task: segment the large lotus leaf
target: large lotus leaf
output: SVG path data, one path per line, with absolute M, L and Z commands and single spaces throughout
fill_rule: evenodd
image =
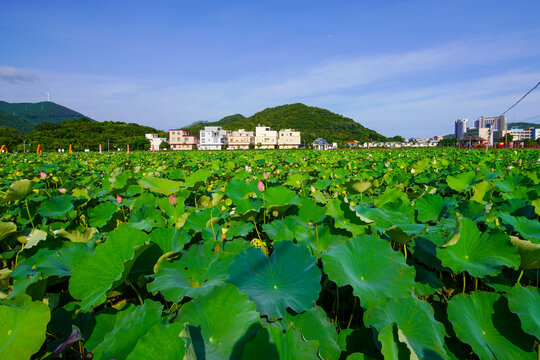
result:
M 193 298 L 206 293 L 214 287 L 224 283 L 226 277 L 229 264 L 231 259 L 225 258 L 220 258 L 220 253 L 213 253 L 213 243 L 201 243 L 191 246 L 182 256 L 179 260 L 174 262 L 166 261 L 161 262 L 153 282 L 147 285 L 149 291 L 154 293 L 158 291 L 164 296 L 166 300 L 174 302 L 180 302 L 185 295 Z
M 112 359 L 121 360 L 125 359 L 134 349 L 138 341 L 142 338 L 157 324 L 161 323 L 161 315 L 163 306 L 159 303 L 147 299 L 142 306 L 137 306 L 131 305 L 116 313 L 105 312 L 99 313 L 96 317 L 96 324 L 84 347 L 93 353 L 93 359 L 100 360 Z
M 165 227 L 165 221 L 161 211 L 157 209 L 152 206 L 146 205 L 141 205 L 143 206 L 135 207 L 131 212 L 129 218 L 129 224 L 139 224 L 134 227 L 149 232 L 155 227 Z
M 220 210 L 214 207 L 215 208 L 207 208 L 201 211 L 193 213 L 188 216 L 184 225 L 183 230 L 188 232 L 189 236 L 200 232 L 205 241 L 220 240 L 222 226 L 217 223 L 228 214 L 224 213 L 221 213 Z
M 106 292 L 112 289 L 126 278 L 136 258 L 141 254 L 144 249 L 143 245 L 147 239 L 147 235 L 143 232 L 125 225 L 121 225 L 107 235 L 108 237 L 106 242 L 97 246 L 95 253 L 87 256 L 73 266 L 71 279 L 69 285 L 69 291 L 73 297 L 82 301 L 81 308 L 85 309 L 103 303 L 106 299 Z
M 320 307 L 313 307 L 307 311 L 296 315 L 286 314 L 281 322 L 283 323 L 285 328 L 293 327 L 297 330 L 301 331 L 303 338 L 309 341 L 314 340 L 318 341 L 320 345 L 319 351 L 323 359 L 338 359 L 340 355 L 341 350 L 337 344 L 338 334 L 334 325 L 329 322 L 325 311 Z
M 322 226 L 313 227 L 306 229 L 304 228 L 302 232 L 297 229 L 295 236 L 298 242 L 303 244 L 307 246 L 310 250 L 311 254 L 314 255 L 319 251 L 325 251 L 329 249 L 329 248 L 338 244 L 346 242 L 349 238 L 349 237 L 342 235 L 333 233 L 331 228 L 327 226 L 321 225 Z
M 222 231 L 225 232 L 226 239 L 230 240 L 236 237 L 244 237 L 246 236 L 253 231 L 253 225 L 254 224 L 241 221 L 230 221 L 229 224 L 229 228 L 226 229 L 228 230 L 223 229 Z
M 408 198 L 406 194 L 399 188 L 394 188 L 388 187 L 384 192 L 374 199 L 374 205 L 380 208 L 384 206 L 385 204 L 397 202 L 398 200 L 403 203 L 408 202 Z
M 316 264 L 315 259 L 304 246 L 295 244 L 289 241 L 282 241 L 274 244 L 274 250 L 269 259 L 258 248 L 249 248 L 238 254 L 230 266 L 227 281 L 235 285 L 253 301 L 261 314 L 274 318 L 282 317 L 286 309 L 290 308 L 298 313 L 311 308 L 318 297 L 321 290 L 320 280 L 322 275 Z
M 146 175 L 139 181 L 139 185 L 152 191 L 163 194 L 167 196 L 174 193 L 178 191 L 182 185 L 182 182 L 175 181 L 166 179 L 158 178 Z
M 413 295 L 398 299 L 392 299 L 384 306 L 369 310 L 364 315 L 364 323 L 368 326 L 372 326 L 380 332 L 391 324 L 395 323 L 406 339 L 406 343 L 413 349 L 412 353 L 416 353 L 419 359 L 446 359 L 447 355 L 444 346 L 444 342 L 445 330 L 443 325 L 435 320 L 433 308 L 428 303 L 417 298 Z M 404 339 L 400 339 L 401 342 L 405 343 Z
M 147 333 L 138 340 L 135 347 L 131 353 L 127 356 L 126 360 L 138 360 L 142 359 L 165 360 L 173 360 L 182 359 L 185 354 L 185 349 L 186 345 L 179 335 L 185 327 L 180 323 L 174 323 L 166 325 L 162 325 L 161 323 L 156 323 L 149 329 Z
M 242 215 L 251 212 L 258 212 L 263 204 L 261 192 L 258 190 L 256 181 L 248 184 L 244 181 L 231 181 L 226 185 L 225 193 L 231 200 L 236 207 L 235 212 Z M 258 198 L 253 198 L 254 194 Z
M 35 246 L 41 241 L 46 240 L 48 234 L 44 231 L 36 228 L 31 230 L 30 234 L 26 236 L 19 236 L 17 239 L 20 243 L 24 244 L 26 249 L 29 249 Z
M 350 205 L 338 198 L 332 200 L 327 202 L 327 210 L 326 214 L 331 216 L 335 221 L 335 227 L 343 229 L 350 231 L 353 235 L 356 235 L 365 233 L 366 226 L 367 222 L 362 221 L 357 215 L 357 213 L 351 210 Z
M 118 209 L 117 205 L 111 202 L 103 202 L 93 208 L 89 209 L 88 214 L 90 218 L 90 225 L 94 227 L 101 227 L 107 224 L 110 219 L 111 219 Z
M 326 213 L 326 209 L 323 207 L 317 205 L 311 198 L 307 197 L 302 197 L 298 203 L 299 209 L 298 218 L 302 220 L 306 223 L 318 223 L 325 219 Z
M 525 269 L 540 269 L 540 244 L 533 243 L 529 241 L 523 240 L 513 236 L 510 237 L 512 244 L 516 247 L 521 259 L 520 268 Z
M 1 203 L 13 201 L 20 200 L 26 197 L 26 195 L 30 192 L 32 188 L 32 184 L 31 180 L 25 179 L 21 179 L 23 180 L 18 180 L 12 183 L 2 199 L 1 198 Z
M 12 222 L 0 222 L 0 241 L 6 238 L 17 231 L 17 226 Z
M 95 228 L 89 228 L 82 232 L 78 230 L 68 231 L 64 229 L 59 230 L 55 235 L 66 238 L 72 242 L 77 243 L 86 243 L 93 240 L 95 233 L 96 235 L 97 229 Z
M 368 309 L 380 306 L 388 298 L 407 296 L 411 295 L 414 285 L 415 272 L 414 268 L 406 265 L 403 255 L 392 250 L 390 243 L 380 239 L 378 235 L 362 235 L 351 239 L 345 243 L 337 245 L 322 255 L 324 269 L 330 279 L 340 286 L 350 285 L 353 289 L 353 294 L 360 298 L 362 306 Z
M 206 181 L 206 179 L 212 175 L 212 174 L 209 170 L 205 169 L 199 169 L 188 176 L 186 177 L 185 182 L 183 186 L 189 188 L 193 187 L 198 183 Z
M 539 215 L 540 217 L 540 198 L 538 199 L 537 199 L 533 201 L 532 202 L 532 206 L 534 206 L 536 215 Z
M 470 294 L 460 294 L 454 297 L 449 301 L 447 311 L 449 319 L 458 338 L 471 346 L 473 350 L 480 359 L 535 359 L 536 355 L 532 352 L 534 339 L 521 331 L 519 319 L 508 310 L 508 305 L 505 298 L 496 293 L 486 293 L 477 291 Z
M 486 181 L 481 181 L 483 182 L 478 183 L 473 186 L 472 185 L 473 195 L 470 199 L 477 202 L 483 204 L 487 202 L 491 196 L 492 193 L 494 188 L 494 185 Z
M 13 359 L 30 359 L 31 356 L 40 349 L 46 338 L 46 333 L 47 325 L 50 319 L 50 312 L 49 307 L 41 302 L 31 300 L 30 296 L 22 294 L 9 299 L 0 300 L 0 359 L 4 360 Z
M 292 216 L 288 216 L 283 219 L 279 220 L 275 220 L 267 224 L 263 224 L 262 228 L 274 242 L 281 241 L 291 241 L 296 238 L 297 231 L 301 232 L 305 231 L 305 227 L 299 224 L 297 220 Z
M 507 295 L 509 308 L 513 313 L 517 314 L 520 319 L 522 329 L 527 333 L 536 336 L 537 339 L 540 339 L 540 291 L 538 287 L 523 287 L 518 284 L 513 287 Z
M 70 196 L 55 196 L 45 201 L 39 206 L 38 212 L 41 216 L 49 218 L 58 219 L 63 218 L 70 211 L 74 208 L 74 207 L 71 201 L 74 198 Z
M 520 216 L 516 217 L 506 213 L 498 214 L 505 224 L 511 225 L 515 231 L 519 232 L 523 237 L 537 244 L 540 244 L 540 222 L 537 220 L 530 220 L 524 217 Z
M 458 192 L 462 192 L 470 187 L 474 183 L 476 175 L 474 171 L 468 171 L 470 172 L 461 173 L 454 176 L 448 175 L 446 181 L 450 188 Z
M 284 334 L 280 328 L 270 326 L 269 327 L 260 329 L 255 337 L 246 344 L 243 351 L 241 359 L 250 360 L 250 359 L 269 360 L 273 360 L 277 359 L 284 360 L 308 360 L 317 359 L 319 345 L 317 341 L 308 341 L 304 340 L 299 332 L 293 328 L 289 328 Z
M 27 287 L 38 280 L 55 276 L 59 277 L 70 276 L 73 265 L 86 256 L 90 254 L 92 250 L 84 244 L 76 244 L 72 247 L 64 247 L 59 250 L 50 250 L 42 249 L 33 256 L 29 258 L 13 270 L 11 276 L 14 280 L 13 290 L 11 296 L 25 292 Z
M 210 292 L 200 296 L 185 304 L 181 307 L 175 322 L 182 322 L 189 330 L 190 337 L 195 346 L 196 358 L 213 359 L 226 359 L 239 357 L 243 346 L 256 332 L 259 325 L 260 316 L 254 303 L 249 300 L 246 294 L 242 293 L 235 287 L 229 284 L 224 284 L 223 286 L 215 288 Z
M 407 341 L 403 333 L 394 322 L 381 330 L 378 335 L 378 339 L 381 344 L 381 352 L 385 359 L 406 360 L 419 360 L 417 355 Z
M 455 273 L 466 271 L 473 276 L 481 278 L 488 275 L 494 276 L 502 271 L 502 266 L 506 266 L 515 268 L 519 267 L 520 259 L 516 249 L 512 245 L 508 236 L 504 233 L 497 230 L 491 230 L 481 233 L 478 229 L 476 223 L 467 218 L 461 218 L 461 228 L 459 232 L 459 237 L 454 237 L 443 247 L 437 249 L 437 257 L 442 260 L 443 265 L 449 267 Z
M 418 213 L 418 220 L 421 222 L 426 222 L 431 221 L 436 222 L 441 217 L 445 216 L 448 212 L 450 207 L 455 203 L 452 199 L 448 198 L 444 198 L 437 194 L 428 194 L 418 199 L 415 206 Z
M 299 198 L 297 194 L 293 191 L 285 187 L 280 186 L 276 187 L 272 187 L 268 188 L 263 192 L 262 197 L 265 205 L 269 211 L 277 211 L 281 212 L 286 210 L 290 205 L 299 203 Z
M 158 245 L 164 253 L 175 252 L 180 252 L 188 241 L 188 237 L 185 231 L 179 231 L 174 228 L 155 228 L 150 234 L 150 241 Z

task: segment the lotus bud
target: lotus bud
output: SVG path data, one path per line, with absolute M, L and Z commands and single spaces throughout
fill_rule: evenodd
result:
M 56 190 L 62 194 L 64 194 L 68 191 L 64 188 L 60 188 Z
M 310 190 L 313 192 L 317 191 L 316 190 L 312 184 L 310 187 Z
M 415 169 L 414 168 L 410 170 L 411 174 L 414 174 L 415 173 Z
M 72 331 L 70 335 L 67 340 L 58 346 L 52 353 L 52 355 L 57 355 L 61 353 L 67 346 L 75 342 L 82 340 L 82 335 L 80 330 L 77 326 L 73 325 L 72 326 Z
M 172 206 L 176 206 L 177 204 L 177 199 L 171 194 L 169 198 L 169 202 Z
M 41 171 L 40 172 L 40 177 L 41 179 L 45 179 L 47 178 L 47 174 L 45 172 Z
M 122 201 L 124 199 L 119 195 L 117 195 L 116 197 L 116 201 L 119 205 Z
M 268 175 L 264 170 L 263 172 L 263 179 L 266 180 L 268 179 Z
M 257 187 L 259 191 L 262 191 L 260 192 L 264 191 L 265 188 L 263 182 L 260 180 L 259 179 Z
M 514 168 L 513 166 L 508 166 L 509 171 L 510 170 Z
M 494 168 L 492 166 L 491 171 L 492 172 L 494 172 Z

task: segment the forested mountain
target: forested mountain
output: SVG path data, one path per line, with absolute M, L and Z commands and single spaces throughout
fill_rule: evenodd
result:
M 66 120 L 77 120 L 85 115 L 60 105 L 53 102 L 23 103 L 9 103 L 4 101 L 0 101 L 0 112 L 10 115 L 12 117 L 7 117 L 3 114 L 0 114 L 0 126 L 6 126 L 16 129 L 21 133 L 25 133 L 30 132 L 36 125 L 44 123 L 50 123 L 57 124 Z
M 185 128 L 193 134 L 198 134 L 198 131 L 205 126 L 221 126 L 225 129 L 230 130 L 236 130 L 242 128 L 252 132 L 258 124 L 268 126 L 275 130 L 291 128 L 302 132 L 302 140 L 306 139 L 306 143 L 313 141 L 316 138 L 322 137 L 331 142 L 337 142 L 341 143 L 354 140 L 365 141 L 371 140 L 380 141 L 387 139 L 382 135 L 365 127 L 351 119 L 324 109 L 304 105 L 300 103 L 284 105 L 266 109 L 257 113 L 252 116 L 247 118 L 242 115 L 238 114 L 226 117 L 216 122 L 199 122 Z
M 508 123 L 508 129 L 515 128 L 522 129 L 531 128 L 540 128 L 540 124 L 538 123 L 519 122 L 515 122 L 511 123 Z
M 144 135 L 148 133 L 157 133 L 164 138 L 169 135 L 153 128 L 132 123 L 114 122 L 109 121 L 103 122 L 97 122 L 87 118 L 82 118 L 74 121 L 65 121 L 58 124 L 46 123 L 37 125 L 33 131 L 24 135 L 16 134 L 14 129 L 0 128 L 0 145 L 5 144 L 9 151 L 22 151 L 24 139 L 28 145 L 27 150 L 35 151 L 37 144 L 41 144 L 44 151 L 54 151 L 58 149 L 68 149 L 71 143 L 74 151 L 83 151 L 87 149 L 97 151 L 100 143 L 103 150 L 107 150 L 108 144 L 111 150 L 117 148 L 125 149 L 128 142 L 132 150 L 148 150 L 149 142 Z

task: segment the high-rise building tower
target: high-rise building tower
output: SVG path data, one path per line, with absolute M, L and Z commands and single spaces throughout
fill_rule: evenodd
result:
M 507 118 L 504 116 L 488 117 L 480 116 L 475 122 L 475 127 L 478 128 L 486 128 L 491 127 L 495 130 L 501 131 L 509 129 L 506 127 L 508 127 Z
M 459 139 L 463 138 L 467 131 L 467 127 L 468 119 L 459 119 L 455 121 L 455 131 L 454 136 Z

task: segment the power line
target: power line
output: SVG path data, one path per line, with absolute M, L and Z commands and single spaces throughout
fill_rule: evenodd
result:
M 539 86 L 540 86 L 540 82 L 538 82 L 535 86 L 524 95 L 515 103 L 500 115 L 503 116 L 509 111 L 513 108 L 519 103 L 534 90 Z

